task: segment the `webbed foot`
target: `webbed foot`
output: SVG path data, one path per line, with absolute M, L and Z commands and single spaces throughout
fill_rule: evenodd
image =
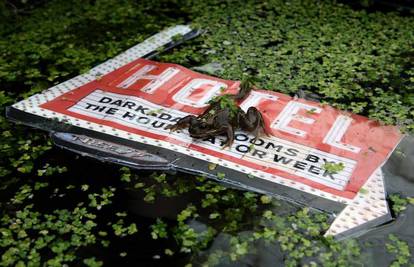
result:
M 231 148 L 232 144 L 233 146 L 234 138 L 234 131 L 232 126 L 230 125 L 223 127 L 223 130 L 227 138 L 225 144 L 224 142 L 224 146 L 221 149 Z

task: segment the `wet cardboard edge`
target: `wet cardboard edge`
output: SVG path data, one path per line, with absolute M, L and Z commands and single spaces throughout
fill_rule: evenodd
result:
M 388 213 L 382 216 L 367 222 L 354 227 L 348 230 L 335 235 L 335 239 L 339 240 L 339 241 L 350 238 L 355 238 L 363 235 L 370 231 L 372 231 L 384 224 L 388 223 L 393 220 L 393 218 L 388 208 Z
M 295 189 L 259 178 L 260 177 L 251 178 L 246 174 L 235 170 L 218 165 L 214 172 L 217 173 L 226 173 L 225 178 L 220 179 L 208 169 L 208 161 L 197 159 L 187 155 L 168 149 L 146 144 L 83 128 L 46 118 L 26 112 L 10 106 L 6 108 L 6 116 L 9 120 L 39 129 L 51 132 L 62 132 L 69 133 L 91 137 L 141 150 L 145 150 L 155 155 L 160 156 L 166 159 L 170 162 L 169 166 L 163 166 L 162 170 L 178 171 L 198 175 L 203 175 L 209 178 L 243 189 L 271 195 L 277 198 L 298 204 L 302 206 L 306 206 L 329 213 L 333 216 L 340 213 L 346 206 L 345 204 L 320 197 Z M 126 165 L 132 168 L 139 169 L 137 166 L 125 164 L 124 162 L 120 162 L 112 161 L 110 157 L 100 157 L 95 155 L 92 149 L 85 151 L 84 147 L 80 146 L 76 147 L 83 150 L 81 151 L 69 147 L 62 142 L 57 144 L 76 153 L 85 153 L 89 156 L 105 161 Z M 153 170 L 159 170 L 158 165 Z

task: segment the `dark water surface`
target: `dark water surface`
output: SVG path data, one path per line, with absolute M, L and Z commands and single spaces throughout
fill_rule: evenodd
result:
M 390 255 L 386 251 L 384 243 L 388 242 L 388 235 L 391 234 L 397 235 L 399 239 L 406 240 L 413 254 L 414 242 L 414 205 L 408 205 L 406 210 L 396 216 L 394 213 L 394 220 L 382 226 L 378 227 L 359 237 L 359 241 L 370 244 L 362 247 L 368 266 L 388 266 L 390 262 Z M 389 194 L 400 194 L 404 196 L 414 197 L 414 136 L 407 136 L 402 141 L 382 169 L 384 173 L 386 192 Z
M 162 217 L 167 221 L 174 222 L 178 213 L 189 203 L 201 200 L 199 193 L 191 193 L 179 198 L 158 198 L 154 204 L 150 204 L 143 201 L 145 194 L 141 192 L 125 190 L 117 193 L 117 198 L 112 209 L 127 210 L 131 220 L 137 223 L 139 230 L 139 234 L 129 237 L 111 241 L 110 249 L 101 251 L 93 249 L 88 249 L 83 252 L 86 256 L 91 253 L 97 254 L 107 265 L 156 266 L 183 266 L 190 260 L 196 263 L 198 258 L 205 258 L 210 253 L 219 249 L 226 249 L 231 237 L 228 233 L 219 233 L 206 251 L 193 255 L 189 255 L 177 253 L 173 256 L 165 256 L 164 248 L 178 248 L 174 239 L 158 240 L 153 240 L 150 235 L 150 226 L 156 217 Z M 383 225 L 354 237 L 359 242 L 361 249 L 361 257 L 352 265 L 361 266 L 389 266 L 396 256 L 387 252 L 386 243 L 390 243 L 389 234 L 395 235 L 401 240 L 407 242 L 412 252 L 414 247 L 414 205 L 410 205 L 401 213 L 394 216 L 394 220 Z M 410 136 L 404 139 L 383 167 L 387 193 L 410 197 L 414 197 L 414 138 Z M 282 266 L 285 259 L 277 242 L 270 243 L 258 242 L 255 247 L 256 253 L 248 255 L 241 260 L 231 263 L 222 263 L 217 266 Z M 93 183 L 101 183 L 96 180 L 97 174 L 102 174 L 103 177 L 111 177 L 114 186 L 118 184 L 118 179 L 113 179 L 118 174 L 116 166 L 100 163 L 94 160 L 82 158 L 75 159 L 79 176 L 85 176 L 84 169 L 95 177 Z M 285 202 L 281 202 L 281 206 L 274 209 L 274 213 L 284 217 L 296 211 L 301 207 Z M 207 225 L 200 221 L 193 220 L 187 223 L 193 228 L 200 232 L 206 229 Z M 252 234 L 253 230 L 247 228 L 239 232 L 237 236 Z M 118 254 L 123 251 L 128 251 L 128 256 L 124 258 L 119 258 Z M 74 157 L 71 153 L 63 151 L 61 153 L 66 157 Z M 58 207 L 60 203 L 56 202 L 52 205 Z M 106 184 L 107 178 L 101 179 Z M 144 178 L 146 173 L 141 173 L 141 174 Z M 193 179 L 190 175 L 187 179 Z

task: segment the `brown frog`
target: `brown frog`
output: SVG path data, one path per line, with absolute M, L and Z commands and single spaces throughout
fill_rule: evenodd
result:
M 236 95 L 228 94 L 222 95 L 214 98 L 210 101 L 210 105 L 202 114 L 197 117 L 193 115 L 189 115 L 180 119 L 176 124 L 167 126 L 167 129 L 174 131 L 184 128 L 188 126 L 188 130 L 191 137 L 196 138 L 205 138 L 214 137 L 220 135 L 225 135 L 227 139 L 223 148 L 230 147 L 233 143 L 235 130 L 239 129 L 254 133 L 255 139 L 258 138 L 261 131 L 267 134 L 265 131 L 263 118 L 260 112 L 254 107 L 249 107 L 246 113 L 236 103 L 246 98 L 251 91 L 253 86 L 252 79 L 246 79 L 241 82 L 239 91 Z

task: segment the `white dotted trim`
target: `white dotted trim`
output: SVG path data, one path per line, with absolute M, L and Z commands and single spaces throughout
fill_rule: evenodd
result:
M 386 196 L 383 175 L 380 167 L 369 178 L 360 191 L 352 201 L 336 218 L 328 230 L 324 235 L 337 235 L 376 219 L 389 213 L 388 205 L 386 201 Z
M 93 68 L 87 73 L 79 75 L 69 80 L 48 89 L 39 94 L 34 95 L 25 100 L 19 102 L 13 105 L 13 107 L 23 110 L 24 107 L 37 106 L 45 103 L 61 95 L 95 80 L 103 75 L 107 74 L 145 55 L 157 50 L 160 47 L 172 41 L 172 37 L 178 34 L 184 35 L 190 32 L 191 28 L 185 25 L 177 25 L 152 36 L 141 43 L 136 45 L 117 56 Z

